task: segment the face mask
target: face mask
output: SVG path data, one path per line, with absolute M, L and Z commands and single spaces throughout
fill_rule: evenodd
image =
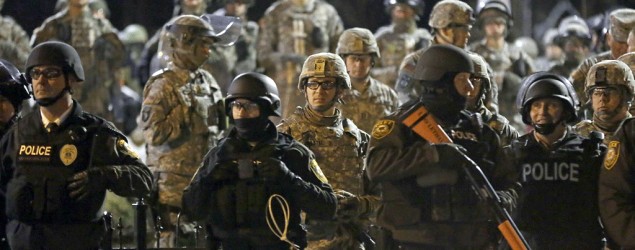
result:
M 262 138 L 265 133 L 268 123 L 268 119 L 260 117 L 254 118 L 243 118 L 234 120 L 235 127 L 237 130 L 239 137 L 240 137 L 248 141 L 258 141 Z

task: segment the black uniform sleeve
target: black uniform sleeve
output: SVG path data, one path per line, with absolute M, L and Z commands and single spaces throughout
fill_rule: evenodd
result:
M 295 201 L 297 201 L 301 209 L 314 219 L 331 219 L 335 214 L 337 203 L 336 198 L 331 186 L 327 183 L 322 173 L 308 148 L 297 145 L 289 150 L 284 155 L 285 162 L 291 171 L 296 175 L 290 183 L 289 187 L 293 195 Z
M 616 141 L 609 142 L 609 146 L 599 178 L 599 208 L 601 217 L 609 236 L 623 248 L 631 248 L 635 247 L 635 175 L 633 153 L 635 150 L 633 143 L 635 136 L 635 119 L 630 119 L 625 121 L 615 135 Z
M 137 153 L 132 150 L 125 139 L 122 137 L 115 137 L 116 143 L 114 146 L 115 155 L 114 164 L 108 164 L 103 166 L 104 172 L 104 177 L 106 178 L 107 188 L 118 195 L 128 197 L 143 197 L 149 194 L 152 183 L 152 174 L 146 165 L 142 162 Z
M 373 182 L 394 181 L 427 173 L 427 167 L 431 167 L 438 163 L 438 154 L 434 146 L 419 138 L 397 120 L 389 119 L 379 120 L 373 129 L 367 161 L 367 172 L 369 179 Z
M 212 198 L 214 194 L 213 189 L 213 184 L 210 179 L 211 172 L 217 161 L 216 154 L 216 148 L 214 148 L 206 155 L 202 162 L 203 162 L 196 172 L 189 185 L 185 188 L 182 199 L 182 206 L 184 214 L 188 216 L 191 220 L 205 220 L 210 211 Z

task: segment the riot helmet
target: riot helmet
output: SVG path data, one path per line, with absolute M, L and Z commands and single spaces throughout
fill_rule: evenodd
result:
M 32 50 L 27 59 L 25 67 L 26 69 L 26 79 L 29 84 L 32 80 L 29 74 L 33 67 L 43 65 L 53 65 L 62 67 L 65 74 L 71 73 L 76 77 L 78 81 L 84 81 L 84 72 L 80 57 L 73 47 L 65 43 L 54 41 L 48 41 L 38 45 Z
M 532 102 L 541 98 L 552 97 L 561 100 L 563 105 L 564 110 L 568 112 L 569 116 L 564 122 L 573 122 L 577 120 L 577 111 L 580 105 L 577 95 L 570 82 L 565 78 L 557 74 L 546 72 L 539 72 L 528 76 L 522 81 L 522 85 L 517 95 L 516 104 L 522 117 L 523 122 L 528 125 L 533 125 L 530 116 L 530 111 Z M 547 131 L 547 134 L 551 133 Z
M 275 82 L 269 76 L 254 72 L 249 72 L 241 74 L 234 78 L 229 87 L 227 96 L 225 99 L 225 105 L 227 113 L 231 115 L 230 107 L 230 103 L 236 99 L 243 98 L 251 100 L 259 104 L 259 105 L 266 115 L 281 116 L 281 106 L 278 89 Z
M 613 87 L 622 91 L 624 100 L 622 101 L 631 102 L 635 89 L 635 80 L 631 70 L 628 65 L 618 59 L 619 60 L 607 60 L 599 62 L 591 67 L 587 76 L 584 89 L 589 101 L 591 100 L 592 91 L 597 88 L 604 88 Z
M 449 73 L 470 72 L 470 73 L 474 72 L 474 67 L 472 61 L 465 51 L 455 46 L 445 45 L 433 45 L 425 51 L 417 63 L 415 69 L 414 77 L 416 80 L 437 81 Z
M 479 11 L 478 16 L 478 21 L 479 27 L 487 23 L 495 20 L 504 22 L 507 27 L 507 31 L 513 24 L 513 17 L 510 2 L 503 0 L 488 0 Z
M 352 28 L 344 31 L 340 36 L 336 50 L 336 54 L 340 55 L 342 57 L 351 54 L 361 55 L 366 54 L 372 54 L 374 57 L 379 58 L 380 54 L 378 46 L 375 38 L 373 34 L 370 30 L 363 28 Z
M 473 9 L 466 3 L 456 0 L 444 0 L 439 2 L 433 7 L 428 24 L 431 28 L 440 29 L 448 27 L 455 25 L 472 25 L 474 21 L 473 13 Z
M 22 102 L 30 97 L 28 88 L 28 84 L 24 77 L 14 65 L 4 59 L 0 59 L 0 95 L 6 98 L 10 101 L 13 106 L 17 114 L 20 109 Z
M 309 77 L 336 77 L 338 87 L 342 89 L 351 89 L 351 83 L 349 75 L 348 75 L 346 66 L 342 58 L 332 53 L 325 52 L 311 55 L 305 60 L 299 77 L 299 81 L 297 86 L 299 90 L 303 91 Z

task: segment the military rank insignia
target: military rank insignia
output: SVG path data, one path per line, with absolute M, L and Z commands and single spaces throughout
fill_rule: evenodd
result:
M 608 146 L 608 150 L 603 163 L 604 167 L 608 170 L 610 170 L 613 168 L 619 157 L 619 152 L 620 142 L 618 141 L 611 141 Z
M 310 164 L 310 168 L 311 170 L 322 183 L 328 183 L 328 181 L 326 177 L 323 173 L 317 162 L 316 163 L 315 159 L 311 159 Z
M 76 160 L 78 155 L 78 151 L 76 146 L 71 144 L 66 144 L 61 148 L 60 153 L 60 159 L 62 163 L 66 166 L 70 165 Z
M 380 139 L 384 137 L 390 133 L 393 130 L 395 122 L 394 120 L 387 120 L 383 119 L 385 120 L 379 120 L 374 126 L 371 133 L 372 137 L 376 139 Z
M 118 150 L 122 153 L 130 156 L 136 159 L 140 159 L 139 158 L 138 154 L 134 151 L 124 139 L 120 139 L 119 141 L 118 139 L 117 146 Z

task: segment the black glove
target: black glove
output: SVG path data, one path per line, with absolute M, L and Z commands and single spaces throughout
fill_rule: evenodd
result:
M 513 189 L 508 189 L 510 190 L 500 191 L 496 191 L 497 194 L 500 199 L 501 205 L 509 211 L 510 213 L 516 208 L 518 196 L 517 192 Z
M 467 150 L 460 145 L 451 143 L 443 143 L 441 144 L 435 144 L 434 146 L 437 151 L 439 160 L 438 163 L 445 166 L 458 167 L 470 162 L 464 157 L 467 155 Z
M 277 159 L 273 158 L 266 158 L 258 161 L 256 168 L 257 175 L 264 180 L 267 181 L 281 182 L 282 185 L 284 182 L 289 181 L 293 178 L 294 174 L 287 168 L 285 163 Z
M 105 191 L 107 187 L 106 171 L 110 171 L 105 168 L 90 168 L 90 169 L 77 173 L 68 179 L 67 178 L 68 183 L 67 188 L 69 192 L 70 197 L 76 200 L 81 200 L 87 197 L 87 195 L 94 194 Z

